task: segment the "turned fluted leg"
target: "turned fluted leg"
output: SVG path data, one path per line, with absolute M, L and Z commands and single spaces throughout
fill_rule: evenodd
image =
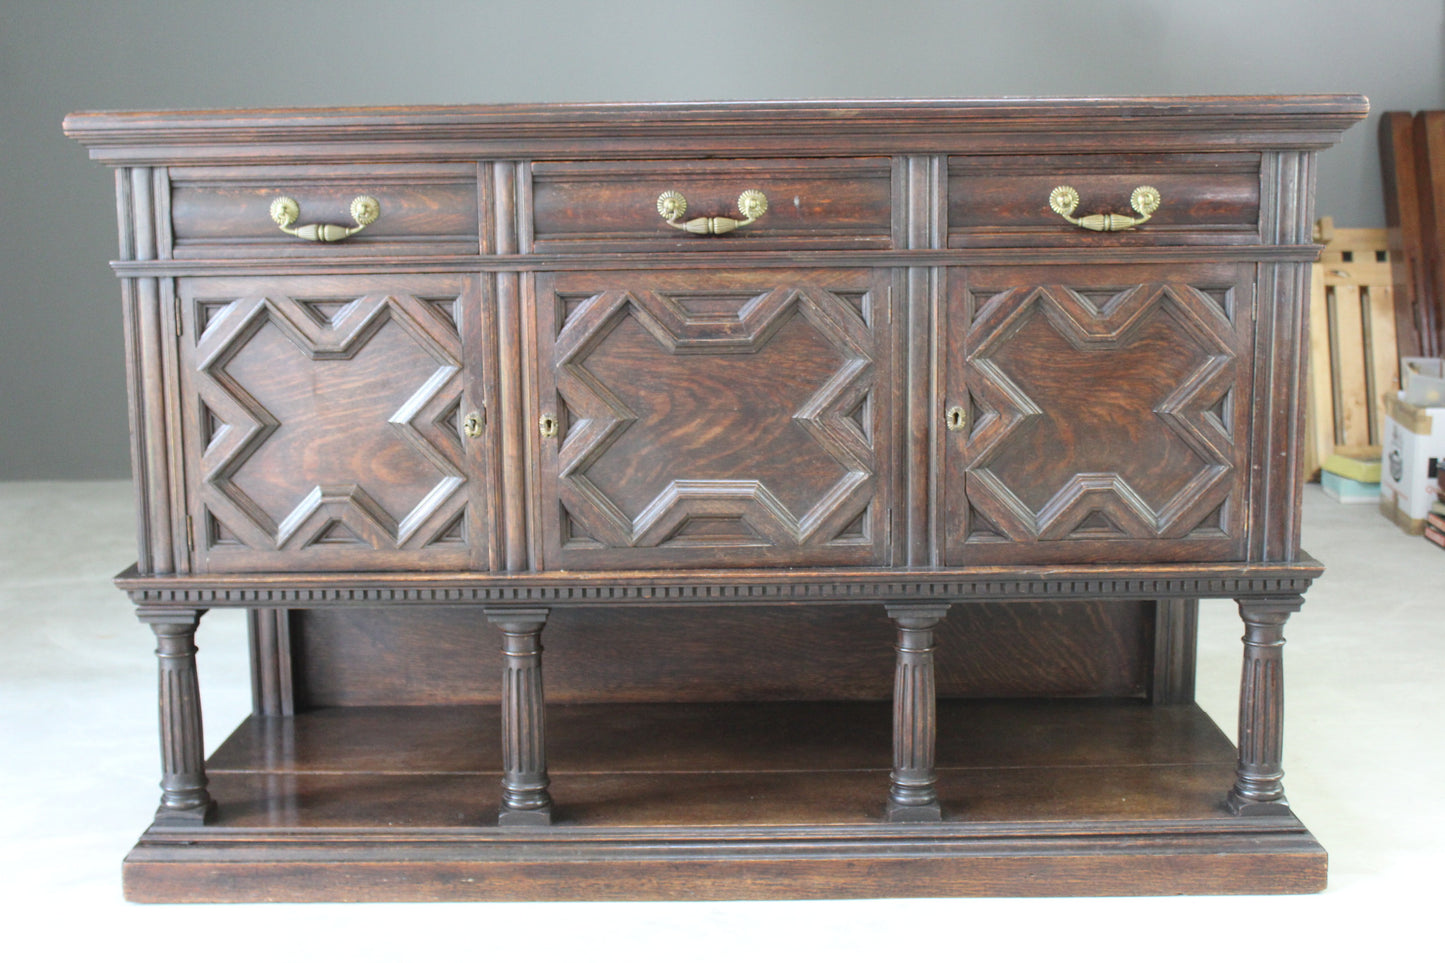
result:
M 159 716 L 162 765 L 161 798 L 156 817 L 158 823 L 204 823 L 214 811 L 214 803 L 206 787 L 202 717 L 195 657 L 197 651 L 194 639 L 201 612 L 196 610 L 142 609 L 137 613 L 140 620 L 150 626 L 157 639 Z
M 1303 596 L 1237 600 L 1245 627 L 1243 664 L 1239 709 L 1238 764 L 1236 782 L 1228 797 L 1229 808 L 1237 815 L 1269 815 L 1290 812 L 1282 784 L 1283 689 L 1282 656 L 1285 622 L 1303 606 Z
M 499 825 L 508 826 L 545 825 L 551 823 L 552 809 L 545 754 L 545 727 L 540 636 L 548 615 L 548 609 L 488 609 L 486 616 L 502 632 L 504 657 L 502 713 L 503 757 L 504 770 Z
M 942 818 L 936 788 L 935 753 L 937 720 L 934 666 L 934 629 L 948 611 L 948 605 L 889 605 L 886 610 L 897 626 L 896 660 L 893 712 L 893 764 L 886 815 L 890 821 L 933 821 Z

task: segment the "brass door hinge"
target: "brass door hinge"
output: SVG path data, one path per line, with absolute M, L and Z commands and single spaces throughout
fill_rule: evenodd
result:
M 192 553 L 195 553 L 195 537 L 193 516 L 187 515 L 185 520 L 186 538 L 187 550 Z

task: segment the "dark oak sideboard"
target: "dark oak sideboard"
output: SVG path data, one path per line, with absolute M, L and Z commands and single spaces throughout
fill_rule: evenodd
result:
M 1299 546 L 1303 372 L 1315 157 L 1368 109 L 1357 96 L 512 106 L 72 114 L 65 129 L 115 172 L 140 559 L 117 580 L 158 639 L 162 789 L 159 811 L 125 863 L 126 894 L 136 900 L 739 898 L 1314 891 L 1325 885 L 1326 854 L 1291 812 L 1281 787 L 1283 626 L 1321 569 Z M 255 712 L 205 760 L 194 632 L 205 610 L 248 609 Z M 1245 625 L 1237 748 L 1193 702 L 1194 608 L 1200 598 L 1235 598 Z

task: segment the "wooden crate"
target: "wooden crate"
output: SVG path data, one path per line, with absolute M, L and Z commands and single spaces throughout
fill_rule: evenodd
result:
M 1336 229 L 1328 217 L 1316 225 L 1316 240 L 1326 245 L 1319 261 L 1313 268 L 1310 322 L 1310 362 L 1306 424 L 1305 477 L 1315 478 L 1324 459 L 1340 447 L 1359 448 L 1381 445 L 1380 397 L 1399 389 L 1399 364 L 1396 339 L 1394 292 L 1387 231 L 1383 229 Z

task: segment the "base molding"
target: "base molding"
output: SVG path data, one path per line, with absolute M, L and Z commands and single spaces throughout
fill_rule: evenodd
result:
M 1085 895 L 1274 894 L 1318 892 L 1326 885 L 1327 856 L 1300 823 L 1288 818 L 1236 832 L 1183 831 L 1080 837 L 1012 830 L 940 837 L 938 831 L 884 832 L 848 839 L 820 839 L 807 832 L 792 838 L 779 829 L 758 840 L 668 833 L 668 855 L 661 858 L 655 833 L 632 839 L 549 836 L 544 845 L 511 832 L 508 838 L 388 838 L 383 834 L 328 834 L 326 838 L 250 841 L 156 832 L 147 834 L 124 863 L 125 897 L 137 902 L 701 900 Z

